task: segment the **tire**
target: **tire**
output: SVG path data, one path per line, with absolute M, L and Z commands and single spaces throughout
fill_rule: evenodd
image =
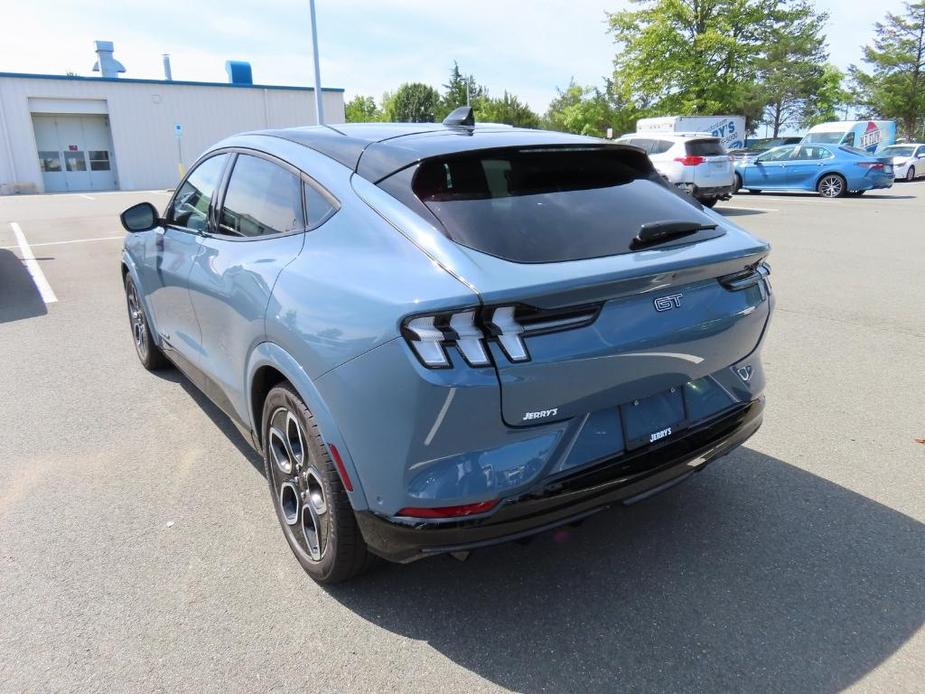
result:
M 718 198 L 710 198 L 699 201 L 703 205 L 709 208 L 713 208 L 716 204 L 718 202 Z
M 124 281 L 128 315 L 132 332 L 133 341 L 139 361 L 146 370 L 153 371 L 165 368 L 170 366 L 170 362 L 154 342 L 144 308 L 130 274 L 126 274 Z
M 288 544 L 299 562 L 312 579 L 321 584 L 331 584 L 346 581 L 364 572 L 373 561 L 360 532 L 348 497 L 335 466 L 322 439 L 315 419 L 300 397 L 287 382 L 271 389 L 263 405 L 262 432 L 264 468 L 276 514 Z
M 741 177 L 738 173 L 734 173 L 734 189 L 733 193 L 737 192 L 743 187 L 743 182 Z
M 847 193 L 847 185 L 844 177 L 838 174 L 826 174 L 819 179 L 816 189 L 821 196 L 828 198 L 836 198 L 845 196 Z
M 757 189 L 749 188 L 751 189 L 747 189 L 750 194 L 761 194 L 762 190 L 761 189 Z
M 905 180 L 908 182 L 914 182 L 916 174 L 915 173 L 915 166 L 910 166 L 907 170 Z

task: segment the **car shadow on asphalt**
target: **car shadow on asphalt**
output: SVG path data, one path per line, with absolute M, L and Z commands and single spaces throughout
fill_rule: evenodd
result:
M 264 465 L 261 457 L 248 442 L 244 436 L 227 415 L 217 406 L 195 385 L 175 367 L 171 367 L 153 372 L 157 376 L 171 382 L 176 383 L 194 400 L 199 407 L 257 471 L 264 476 Z
M 7 249 L 0 249 L 0 323 L 11 322 L 47 314 L 47 307 L 29 272 L 21 260 L 11 251 Z
M 473 553 L 464 564 L 444 556 L 404 566 L 387 565 L 347 585 L 328 588 L 329 594 L 360 616 L 390 632 L 425 642 L 450 660 L 500 686 L 523 692 L 568 691 L 836 691 L 853 684 L 900 648 L 925 623 L 925 526 L 916 520 L 783 461 L 743 448 L 680 486 L 635 507 L 602 512 L 578 528 L 548 534 L 525 546 L 510 544 Z

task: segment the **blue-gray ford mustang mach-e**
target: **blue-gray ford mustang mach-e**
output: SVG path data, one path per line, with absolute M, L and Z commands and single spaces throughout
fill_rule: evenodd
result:
M 746 440 L 761 425 L 764 379 L 759 351 L 773 305 L 764 243 L 665 185 L 641 150 L 585 137 L 497 126 L 474 126 L 466 112 L 439 124 L 356 124 L 265 131 L 230 137 L 205 153 L 178 187 L 163 216 L 145 202 L 122 213 L 127 235 L 121 264 L 137 356 L 149 370 L 172 362 L 228 414 L 263 455 L 272 501 L 288 543 L 306 571 L 321 583 L 347 579 L 364 569 L 373 554 L 401 562 L 439 553 L 459 553 L 578 521 L 609 506 L 633 503 L 682 480 Z

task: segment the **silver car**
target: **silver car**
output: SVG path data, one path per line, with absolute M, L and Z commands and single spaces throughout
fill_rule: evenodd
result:
M 709 133 L 647 133 L 624 134 L 617 142 L 639 147 L 646 151 L 654 167 L 666 180 L 690 194 L 706 207 L 713 207 L 718 200 L 728 200 L 735 191 L 733 160 L 719 139 Z
M 888 146 L 879 152 L 877 156 L 888 157 L 892 158 L 895 180 L 913 181 L 918 177 L 925 176 L 925 144 L 917 143 L 907 143 Z

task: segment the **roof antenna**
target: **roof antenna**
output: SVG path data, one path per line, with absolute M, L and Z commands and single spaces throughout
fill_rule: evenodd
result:
M 471 106 L 461 106 L 453 110 L 442 122 L 443 125 L 449 127 L 456 127 L 460 126 L 467 127 L 474 127 L 475 123 L 474 112 Z

